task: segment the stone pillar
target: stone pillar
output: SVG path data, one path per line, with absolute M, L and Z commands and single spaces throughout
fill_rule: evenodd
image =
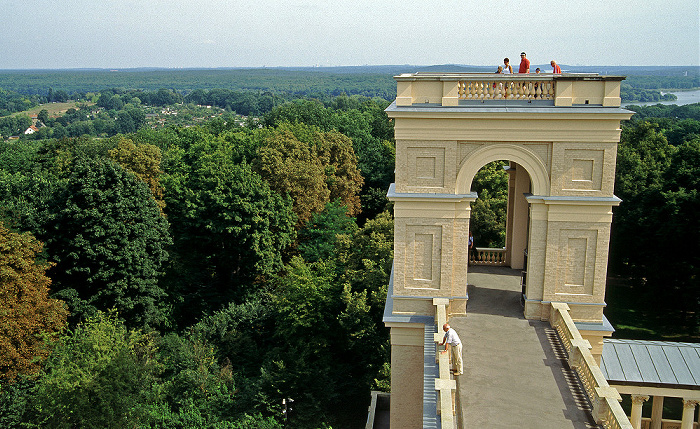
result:
M 696 407 L 700 401 L 700 400 L 696 399 L 683 399 L 683 412 L 682 416 L 681 429 L 693 429 L 694 412 Z
M 662 420 L 663 410 L 664 396 L 653 396 L 652 409 L 650 429 L 662 429 Z
M 524 251 L 527 247 L 528 211 L 528 203 L 523 194 L 530 193 L 530 177 L 526 170 L 522 167 L 514 163 L 510 164 L 515 167 L 515 182 L 513 190 L 513 195 L 509 194 L 509 209 L 511 199 L 513 203 L 512 228 L 510 232 L 512 235 L 511 244 L 511 248 L 507 249 L 510 254 L 510 266 L 514 269 L 524 269 Z M 512 188 L 509 187 L 509 193 Z
M 613 206 L 619 204 L 620 200 L 615 197 L 577 197 L 565 196 L 559 197 L 530 195 L 526 198 L 531 205 L 531 220 L 530 245 L 533 254 L 543 247 L 537 244 L 544 240 L 545 255 L 533 255 L 544 268 L 544 277 L 536 280 L 542 285 L 542 294 L 541 301 L 543 305 L 549 302 L 567 302 L 571 309 L 571 316 L 575 322 L 591 324 L 591 327 L 583 330 L 608 330 L 603 316 L 609 240 Z M 529 293 L 531 273 L 528 269 L 528 300 L 537 298 Z M 546 232 L 540 225 L 542 221 L 546 221 Z M 526 317 L 529 317 L 528 305 L 526 301 Z M 529 268 L 533 268 L 533 264 L 528 257 Z M 543 239 L 537 235 L 543 233 L 547 236 Z M 541 315 L 548 317 L 546 309 Z
M 530 208 L 528 261 L 526 285 L 525 318 L 530 319 L 541 319 L 548 309 L 543 309 L 541 302 L 543 298 L 545 273 L 545 261 L 547 245 L 548 217 L 548 206 L 540 200 L 531 201 Z
M 419 429 L 423 427 L 422 417 L 423 409 L 423 353 L 424 325 L 408 323 L 386 323 L 391 329 L 391 370 L 390 427 L 395 428 L 402 428 Z
M 643 403 L 649 399 L 649 396 L 643 395 L 631 395 L 632 406 L 630 420 L 631 424 L 634 429 L 641 429 L 642 415 L 642 409 Z
M 505 246 L 507 250 L 505 256 L 506 265 L 511 266 L 511 254 L 513 235 L 513 225 L 514 203 L 514 198 L 511 197 L 515 194 L 515 165 L 511 162 L 509 167 L 504 168 L 508 174 L 508 189 L 507 193 L 508 197 L 507 204 L 506 233 Z
M 434 312 L 432 298 L 450 298 L 449 315 L 462 315 L 466 314 L 467 290 L 468 243 L 470 204 L 476 199 L 476 194 L 453 195 L 443 194 L 397 193 L 393 184 L 387 195 L 389 199 L 394 202 L 394 265 L 393 288 L 394 300 L 392 314 L 433 316 Z

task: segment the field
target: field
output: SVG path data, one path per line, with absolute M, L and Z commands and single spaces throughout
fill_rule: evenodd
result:
M 19 112 L 14 115 L 30 115 L 38 114 L 41 110 L 45 109 L 49 112 L 49 117 L 55 118 L 60 116 L 64 113 L 71 108 L 77 108 L 78 103 L 70 101 L 59 103 L 57 102 L 40 105 L 23 112 Z M 95 103 L 87 103 L 89 106 Z

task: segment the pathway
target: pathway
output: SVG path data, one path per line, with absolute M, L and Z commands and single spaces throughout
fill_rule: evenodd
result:
M 460 401 L 458 405 L 463 417 L 464 428 L 512 429 L 516 428 L 535 429 L 596 428 L 590 421 L 590 406 L 577 381 L 562 359 L 565 355 L 556 335 L 547 322 L 525 320 L 520 302 L 520 272 L 506 267 L 469 267 L 468 305 L 467 316 L 450 320 L 451 325 L 456 329 L 464 344 L 463 356 L 465 364 L 464 375 L 457 377 Z

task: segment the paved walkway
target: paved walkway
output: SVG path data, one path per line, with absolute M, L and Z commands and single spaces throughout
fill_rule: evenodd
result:
M 596 428 L 589 420 L 590 405 L 581 390 L 574 374 L 568 370 L 562 359 L 564 352 L 548 322 L 525 320 L 520 302 L 520 271 L 498 267 L 469 267 L 468 290 L 469 296 L 467 316 L 450 320 L 451 325 L 456 329 L 464 344 L 465 374 L 457 378 L 460 400 L 460 408 L 465 428 L 512 429 L 516 428 L 535 429 Z

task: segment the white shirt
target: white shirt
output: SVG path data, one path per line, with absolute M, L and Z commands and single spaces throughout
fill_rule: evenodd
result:
M 455 330 L 453 328 L 449 328 L 447 332 L 445 334 L 443 338 L 444 342 L 454 346 L 461 344 L 461 341 Z

